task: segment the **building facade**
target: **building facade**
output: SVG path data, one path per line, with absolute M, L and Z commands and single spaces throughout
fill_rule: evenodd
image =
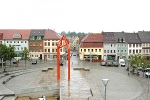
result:
M 117 42 L 116 38 L 114 34 L 114 32 L 102 32 L 103 37 L 103 41 L 104 55 L 104 61 L 111 60 L 117 60 L 117 54 L 116 56 L 117 50 Z
M 30 33 L 29 44 L 28 42 L 29 47 L 30 57 L 33 59 L 44 59 L 43 48 L 44 50 L 44 45 L 43 40 L 45 32 L 45 29 L 32 29 Z
M 16 53 L 18 58 L 20 59 L 21 58 L 21 54 L 25 47 L 28 49 L 28 41 L 30 33 L 31 30 L 25 30 L 27 29 L 22 30 L 24 29 L 20 29 L 18 30 L 7 30 L 7 31 L 4 35 L 3 33 L 4 44 L 7 46 L 11 45 L 14 46 L 15 50 L 15 54 Z
M 80 45 L 79 54 L 80 60 L 90 60 L 94 59 L 99 60 L 103 60 L 103 53 L 104 55 L 103 50 L 104 52 L 103 47 L 103 38 L 101 33 L 92 33 L 90 34 L 89 34 L 83 38 Z

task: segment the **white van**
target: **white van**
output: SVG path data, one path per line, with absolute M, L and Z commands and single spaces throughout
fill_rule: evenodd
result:
M 119 64 L 122 68 L 122 66 L 125 67 L 125 60 L 123 59 L 119 59 Z

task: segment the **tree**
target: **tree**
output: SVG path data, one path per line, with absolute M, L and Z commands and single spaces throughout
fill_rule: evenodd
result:
M 26 62 L 29 61 L 31 61 L 31 57 L 29 57 L 29 52 L 27 48 L 25 47 L 22 53 L 21 54 L 21 59 L 24 60 L 25 60 L 25 65 L 26 67 Z
M 133 68 L 133 73 L 135 69 L 138 69 L 138 67 L 141 67 L 142 61 L 142 57 L 144 59 L 142 55 L 140 54 L 133 54 L 129 57 L 131 58 L 128 60 L 131 68 Z
M 9 47 L 7 47 L 7 59 L 10 60 L 10 65 L 11 67 L 11 62 L 12 58 L 13 58 L 17 55 L 14 50 L 14 46 L 9 45 Z

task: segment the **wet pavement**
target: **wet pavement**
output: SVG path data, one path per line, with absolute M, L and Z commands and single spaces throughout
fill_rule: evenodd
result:
M 68 79 L 67 74 L 67 62 L 62 66 L 61 67 L 61 78 L 59 83 L 57 80 L 56 65 L 56 61 L 53 61 L 49 60 L 46 62 L 42 61 L 41 63 L 39 60 L 37 65 L 32 65 L 32 64 L 28 62 L 27 67 L 24 66 L 24 62 L 20 61 L 19 67 L 7 67 L 6 71 L 7 70 L 11 70 L 10 71 L 14 70 L 23 69 L 22 73 L 24 72 L 23 71 L 31 73 L 29 73 L 18 76 L 10 80 L 5 84 L 2 84 L 2 81 L 7 79 L 7 76 L 3 78 L 0 79 L 0 94 L 9 93 L 13 93 L 18 90 L 24 88 L 34 87 L 47 86 L 55 86 L 60 87 L 61 91 L 61 96 L 62 100 L 88 100 L 88 97 L 92 98 L 91 91 L 92 91 L 95 98 L 92 100 L 102 100 L 103 97 L 104 99 L 104 86 L 102 82 L 102 78 L 107 78 L 111 80 L 108 82 L 106 90 L 107 90 L 106 95 L 107 100 L 150 100 L 150 92 L 148 92 L 148 79 L 144 77 L 142 73 L 140 73 L 140 76 L 134 75 L 130 73 L 130 75 L 128 75 L 128 71 L 126 71 L 126 67 L 110 67 L 100 66 L 100 63 L 96 62 L 91 63 L 86 61 L 80 61 L 77 56 L 72 56 L 71 59 L 71 77 L 70 81 L 66 80 Z M 54 69 L 46 72 L 44 72 L 40 71 L 45 67 L 54 67 Z M 90 71 L 80 70 L 74 70 L 72 69 L 77 67 L 88 68 L 90 69 Z M 0 74 L 1 76 L 5 74 Z

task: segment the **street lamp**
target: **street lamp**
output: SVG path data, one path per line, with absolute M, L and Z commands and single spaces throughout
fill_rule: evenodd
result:
M 2 63 L 2 72 L 4 70 L 3 67 L 3 61 L 4 55 L 1 55 Z
M 148 70 L 148 92 L 149 90 L 149 82 L 150 74 L 150 70 Z
M 105 99 L 103 100 L 106 100 L 106 87 L 109 80 L 110 79 L 102 79 L 103 85 L 104 83 L 105 91 Z

